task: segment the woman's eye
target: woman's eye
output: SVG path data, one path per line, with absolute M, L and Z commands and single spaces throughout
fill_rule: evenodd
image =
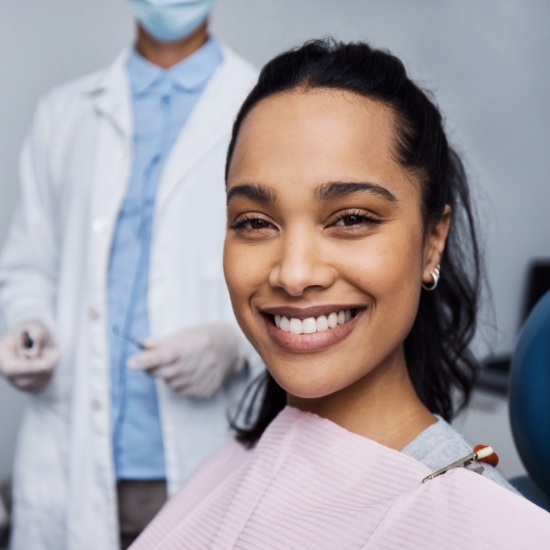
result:
M 380 224 L 381 221 L 373 217 L 373 216 L 361 213 L 347 213 L 340 216 L 334 225 L 339 226 L 350 227 L 362 225 L 367 225 Z
M 247 225 L 252 229 L 258 230 L 268 228 L 269 224 L 266 220 L 260 219 L 252 219 L 245 223 L 245 225 Z
M 243 219 L 239 219 L 231 225 L 231 229 L 233 229 L 238 232 L 252 232 L 265 230 L 274 226 L 266 220 L 262 218 L 245 218 Z
M 361 223 L 366 219 L 362 216 L 356 215 L 347 215 L 342 217 L 340 221 L 342 225 L 349 226 L 356 225 Z

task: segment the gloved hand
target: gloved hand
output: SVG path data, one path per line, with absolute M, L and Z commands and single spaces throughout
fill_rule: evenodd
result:
M 128 362 L 128 368 L 136 370 L 142 370 L 166 382 L 174 390 L 189 397 L 208 397 L 214 394 L 228 377 L 242 369 L 245 363 L 244 343 L 243 337 L 235 326 L 228 323 L 220 323 L 182 330 L 164 339 L 149 339 L 144 342 L 145 350 L 133 356 Z
M 60 352 L 55 346 L 48 330 L 42 322 L 35 320 L 29 320 L 21 324 L 4 335 L 0 340 L 0 373 L 18 389 L 34 393 L 43 389 L 50 379 L 54 369 L 60 358 Z

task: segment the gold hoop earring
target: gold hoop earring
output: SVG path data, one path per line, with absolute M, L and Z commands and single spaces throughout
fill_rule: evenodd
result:
M 440 264 L 438 264 L 434 270 L 430 273 L 433 280 L 434 281 L 430 284 L 423 283 L 422 286 L 424 290 L 429 291 L 434 291 L 438 285 L 438 284 L 440 277 Z

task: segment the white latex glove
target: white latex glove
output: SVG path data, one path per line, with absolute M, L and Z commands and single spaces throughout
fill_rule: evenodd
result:
M 128 362 L 128 369 L 142 370 L 166 382 L 174 390 L 189 397 L 208 397 L 214 394 L 228 377 L 240 371 L 245 364 L 243 338 L 236 327 L 227 323 L 220 323 L 182 330 L 164 339 L 149 339 L 144 342 L 145 350 L 133 356 Z
M 42 321 L 30 320 L 21 324 L 4 335 L 0 340 L 0 373 L 5 376 L 7 380 L 20 390 L 31 392 L 37 392 L 44 388 L 51 378 L 54 368 L 60 359 L 60 353 L 53 343 L 50 333 Z

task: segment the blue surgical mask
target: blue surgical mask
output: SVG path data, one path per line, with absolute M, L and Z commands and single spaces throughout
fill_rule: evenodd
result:
M 136 18 L 147 32 L 157 39 L 164 42 L 172 42 L 186 37 L 193 33 L 207 18 L 214 4 L 214 0 L 127 0 L 128 3 Z

